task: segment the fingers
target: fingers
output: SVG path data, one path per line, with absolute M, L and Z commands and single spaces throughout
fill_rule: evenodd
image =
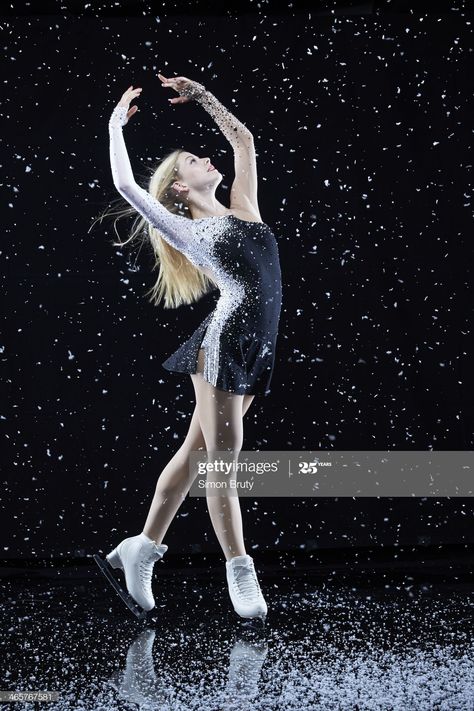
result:
M 184 82 L 188 82 L 189 80 L 184 77 L 177 77 L 167 78 L 160 74 L 158 75 L 160 79 L 162 82 L 162 86 L 170 86 L 174 88 L 178 85 L 183 83 Z
M 190 81 L 190 80 L 183 76 L 167 78 L 163 74 L 159 73 L 157 75 L 163 83 L 164 82 L 172 83 L 175 82 L 186 82 Z
M 119 102 L 119 106 L 128 106 L 133 99 L 139 97 L 142 91 L 142 88 L 133 89 L 133 84 L 124 93 L 121 98 Z
M 163 74 L 159 73 L 157 75 L 162 83 L 162 88 L 171 88 L 178 92 L 180 87 L 184 84 L 191 81 L 185 77 L 178 77 L 166 78 Z M 191 100 L 185 96 L 178 96 L 180 97 L 175 97 L 168 100 L 170 104 L 181 104 L 189 102 Z
M 168 99 L 169 103 L 177 104 L 186 103 L 190 100 L 189 99 L 188 97 L 180 96 L 181 97 L 177 97 L 170 99 Z
M 132 89 L 130 86 L 125 93 L 124 95 L 124 97 L 126 93 L 130 98 L 131 99 L 141 94 L 142 88 L 140 88 Z
M 168 78 L 163 75 L 159 73 L 158 72 L 158 77 L 159 77 L 162 83 L 162 86 L 172 85 L 171 84 L 173 80 L 172 78 Z

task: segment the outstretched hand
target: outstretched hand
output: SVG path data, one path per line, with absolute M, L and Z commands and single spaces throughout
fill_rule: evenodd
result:
M 169 88 L 173 88 L 180 96 L 169 99 L 169 103 L 178 104 L 185 103 L 190 101 L 204 91 L 205 89 L 204 85 L 181 76 L 182 77 L 177 77 L 167 78 L 158 72 L 158 76 L 162 83 L 162 87 Z
M 140 88 L 133 89 L 133 85 L 131 85 L 124 93 L 121 98 L 117 105 L 118 106 L 124 107 L 128 108 L 132 100 L 140 96 L 142 89 Z M 127 112 L 126 118 L 127 120 L 135 114 L 138 109 L 138 105 L 133 105 Z

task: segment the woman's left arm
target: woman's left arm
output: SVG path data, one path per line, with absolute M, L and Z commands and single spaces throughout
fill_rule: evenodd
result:
M 210 114 L 232 146 L 234 153 L 234 161 L 235 177 L 231 189 L 230 199 L 232 208 L 242 209 L 259 214 L 258 201 L 257 197 L 258 185 L 255 148 L 253 134 L 209 91 L 201 84 L 183 77 L 179 77 L 168 79 L 159 73 L 158 75 L 164 87 L 169 86 L 179 93 L 179 97 L 169 99 L 173 103 L 184 103 L 194 99 Z
M 249 129 L 238 119 L 209 91 L 203 85 L 198 82 L 187 79 L 184 77 L 176 77 L 168 79 L 158 74 L 164 86 L 169 86 L 175 89 L 181 96 L 170 100 L 171 103 L 182 103 L 193 99 L 197 102 L 209 113 L 233 148 L 237 148 L 247 144 L 252 140 L 253 135 Z
M 249 141 L 253 137 L 251 131 L 239 120 L 208 90 L 205 90 L 196 97 L 196 101 L 206 110 L 213 119 L 233 148 L 240 147 L 241 144 Z

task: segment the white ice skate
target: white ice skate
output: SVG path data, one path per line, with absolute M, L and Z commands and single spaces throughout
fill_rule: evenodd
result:
M 247 618 L 259 617 L 263 619 L 267 616 L 267 604 L 262 594 L 256 574 L 252 557 L 248 555 L 237 556 L 226 562 L 226 573 L 230 597 L 236 613 L 242 617 Z
M 120 569 L 124 572 L 126 585 L 128 593 L 143 611 L 147 612 L 155 607 L 155 601 L 153 596 L 151 583 L 154 563 L 163 557 L 169 546 L 163 544 L 158 545 L 143 533 L 124 539 L 106 557 L 107 562 L 113 569 Z M 103 561 L 98 560 L 99 556 L 94 556 L 94 558 L 119 595 L 137 617 L 143 616 L 129 602 L 125 593 L 120 588 L 117 582 L 105 567 Z
M 121 700 L 136 704 L 143 708 L 163 709 L 169 708 L 168 703 L 170 695 L 170 688 L 162 672 L 158 676 L 155 671 L 152 650 L 156 630 L 150 628 L 143 631 L 133 642 L 128 650 L 126 660 L 126 668 L 122 671 L 118 670 L 114 672 L 108 682 L 118 693 Z
M 231 652 L 226 689 L 226 696 L 230 703 L 224 705 L 223 709 L 233 709 L 252 708 L 248 705 L 258 694 L 258 685 L 261 674 L 261 670 L 268 653 L 268 645 L 264 643 L 251 643 L 244 640 L 236 640 Z

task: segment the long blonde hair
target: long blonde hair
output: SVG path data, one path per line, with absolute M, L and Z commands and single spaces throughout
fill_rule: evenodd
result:
M 124 241 L 112 241 L 113 246 L 124 246 L 134 241 L 139 241 L 140 247 L 145 243 L 151 243 L 155 260 L 152 271 L 159 269 L 158 276 L 152 288 L 144 296 L 151 294 L 149 301 L 157 306 L 163 298 L 165 308 L 176 308 L 182 304 L 189 304 L 199 300 L 202 296 L 216 288 L 215 282 L 197 268 L 180 252 L 169 244 L 157 229 L 138 213 L 133 221 L 129 237 Z M 193 219 L 189 214 L 189 208 L 181 202 L 171 186 L 178 176 L 177 162 L 180 155 L 186 151 L 182 149 L 176 149 L 166 155 L 148 179 L 148 192 L 172 213 Z M 136 211 L 123 197 L 111 202 L 120 208 L 116 210 L 106 209 L 94 222 L 108 216 L 116 216 L 114 222 L 115 233 L 119 236 L 115 224 L 120 218 L 133 215 Z

